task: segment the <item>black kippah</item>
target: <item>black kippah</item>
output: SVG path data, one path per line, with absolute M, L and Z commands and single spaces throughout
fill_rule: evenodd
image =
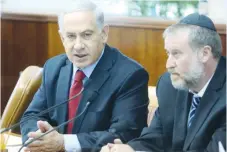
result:
M 210 18 L 204 15 L 198 13 L 195 13 L 191 14 L 185 17 L 179 21 L 179 23 L 186 24 L 194 25 L 206 28 L 211 30 L 216 31 L 216 29 L 214 25 L 214 24 Z

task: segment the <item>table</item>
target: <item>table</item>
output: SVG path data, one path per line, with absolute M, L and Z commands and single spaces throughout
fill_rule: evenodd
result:
M 8 141 L 6 147 L 8 150 L 8 152 L 16 152 L 20 149 L 22 142 L 21 136 L 17 134 L 11 133 L 8 133 L 4 134 L 6 140 L 7 137 L 5 136 L 9 136 L 8 139 Z M 23 151 L 24 150 L 20 151 L 23 152 Z

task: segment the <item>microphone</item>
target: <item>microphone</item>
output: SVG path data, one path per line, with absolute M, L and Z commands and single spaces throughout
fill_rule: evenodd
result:
M 105 134 L 99 138 L 94 147 L 95 148 L 92 148 L 91 152 L 95 152 L 96 150 L 100 150 L 100 148 L 98 148 L 99 144 L 105 141 L 110 141 L 121 137 L 121 134 L 120 136 L 119 132 L 123 132 L 129 130 L 135 130 L 139 128 L 135 127 L 130 127 L 129 129 L 129 126 L 133 126 L 127 121 L 121 121 L 116 124 L 111 126 L 111 127 L 108 131 L 109 134 Z M 149 100 L 148 102 L 142 105 L 138 106 L 134 108 L 129 109 L 128 111 L 132 111 L 143 107 L 148 105 L 149 104 Z
M 36 118 L 55 109 L 55 108 L 59 108 L 58 107 L 69 102 L 73 99 L 79 96 L 84 90 L 84 88 L 82 88 L 79 93 L 78 93 L 69 99 L 68 99 L 61 103 L 51 107 L 43 111 L 42 111 L 36 115 L 33 115 L 25 117 L 24 118 L 23 120 L 15 124 L 10 126 L 11 127 L 1 129 L 0 131 L 0 135 L 1 134 L 17 127 L 21 124 L 28 121 L 29 120 L 33 118 Z
M 46 132 L 40 136 L 36 138 L 31 139 L 29 142 L 23 144 L 19 150 L 18 152 L 20 152 L 23 148 L 27 146 L 33 142 L 40 139 L 41 138 L 54 131 L 64 126 L 65 125 L 66 125 L 71 122 L 74 121 L 83 115 L 86 111 L 90 105 L 93 100 L 98 96 L 98 92 L 97 91 L 93 91 L 92 95 L 91 96 L 88 100 L 85 107 L 84 108 L 80 114 L 59 125 L 56 127 L 55 127 L 52 129 Z

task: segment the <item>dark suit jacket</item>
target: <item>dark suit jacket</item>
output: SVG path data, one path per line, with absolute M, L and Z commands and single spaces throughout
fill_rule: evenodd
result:
M 84 86 L 84 91 L 77 111 L 77 115 L 82 112 L 86 104 L 95 91 L 97 95 L 92 101 L 87 111 L 74 122 L 73 134 L 77 134 L 82 150 L 92 148 L 96 143 L 100 137 L 106 136 L 110 136 L 110 139 L 100 143 L 99 147 L 113 140 L 114 136 L 113 134 L 108 133 L 108 129 L 112 129 L 120 123 L 123 122 L 128 122 L 127 127 L 118 133 L 123 141 L 128 141 L 140 135 L 142 128 L 146 126 L 148 97 L 148 74 L 142 66 L 125 56 L 116 49 L 106 45 L 105 48 L 104 53 L 90 77 Z M 72 63 L 68 60 L 67 56 L 63 54 L 50 59 L 45 64 L 43 72 L 43 78 L 41 86 L 35 95 L 31 103 L 22 118 L 35 114 L 68 99 L 73 68 Z M 27 138 L 27 134 L 28 132 L 37 130 L 36 121 L 39 120 L 47 120 L 51 125 L 55 126 L 67 121 L 67 106 L 66 104 L 42 116 L 37 119 L 33 119 L 21 125 L 22 136 L 24 142 Z M 64 127 L 59 130 L 60 133 L 66 133 L 66 127 Z
M 211 152 L 218 152 L 218 141 L 220 141 L 226 146 L 226 58 L 221 58 L 215 73 L 208 86 L 205 92 L 197 109 L 196 110 L 196 114 L 190 128 L 187 130 L 187 120 L 191 102 L 192 95 L 186 91 L 182 91 L 178 90 L 173 87 L 171 82 L 169 73 L 165 73 L 160 79 L 157 86 L 157 94 L 159 105 L 159 107 L 156 111 L 153 119 L 149 127 L 144 129 L 140 137 L 128 143 L 136 150 L 142 150 L 155 152 L 166 151 L 166 152 L 173 151 L 202 152 L 206 151 Z

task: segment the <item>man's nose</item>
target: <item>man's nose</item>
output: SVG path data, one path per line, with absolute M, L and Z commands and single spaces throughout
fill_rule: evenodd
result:
M 78 37 L 75 41 L 74 44 L 74 49 L 78 51 L 84 48 L 84 45 L 82 40 L 80 40 L 82 39 Z
M 170 55 L 170 57 L 169 55 L 166 63 L 166 69 L 170 69 L 175 67 L 176 65 L 175 59 Z

